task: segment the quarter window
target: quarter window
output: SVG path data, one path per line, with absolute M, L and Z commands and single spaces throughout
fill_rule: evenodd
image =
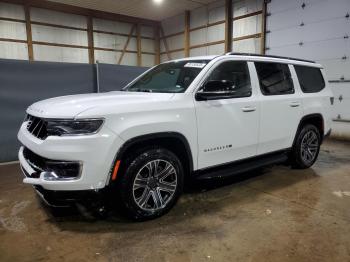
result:
M 319 68 L 310 67 L 304 66 L 299 66 L 295 65 L 294 67 L 302 90 L 305 93 L 315 93 L 321 91 L 325 86 L 325 82 L 321 72 Z
M 207 81 L 220 80 L 225 80 L 233 83 L 233 89 L 236 93 L 235 97 L 246 97 L 251 96 L 252 91 L 249 72 L 247 62 L 241 61 L 226 61 L 217 66 L 211 73 L 207 80 Z
M 255 65 L 259 80 L 261 90 L 264 95 L 279 95 L 290 94 L 294 93 L 294 89 L 289 68 L 287 64 L 283 64 L 266 62 L 255 62 Z

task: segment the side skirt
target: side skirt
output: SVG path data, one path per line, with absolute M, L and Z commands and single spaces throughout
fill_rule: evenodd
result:
M 256 169 L 262 167 L 270 165 L 282 163 L 287 161 L 288 157 L 289 149 L 278 151 L 262 155 L 249 158 L 228 163 L 195 171 L 193 175 L 194 178 L 203 180 L 207 179 L 228 177 L 239 174 Z

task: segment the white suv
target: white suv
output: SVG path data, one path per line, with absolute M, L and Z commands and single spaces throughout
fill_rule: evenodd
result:
M 207 178 L 227 176 L 264 165 L 285 162 L 296 168 L 308 168 L 316 161 L 322 139 L 331 132 L 330 108 L 333 103 L 332 93 L 326 81 L 322 67 L 314 62 L 289 58 L 230 53 L 226 55 L 188 58 L 167 62 L 151 68 L 120 91 L 98 94 L 75 95 L 50 99 L 35 103 L 27 109 L 27 116 L 18 133 L 18 138 L 23 145 L 19 152 L 19 158 L 24 175 L 24 183 L 32 184 L 47 203 L 54 206 L 60 206 L 72 203 L 82 203 L 86 206 L 93 203 L 103 203 L 105 194 L 117 193 L 119 198 L 111 197 L 122 204 L 134 219 L 147 219 L 159 216 L 170 210 L 182 192 L 185 178 Z

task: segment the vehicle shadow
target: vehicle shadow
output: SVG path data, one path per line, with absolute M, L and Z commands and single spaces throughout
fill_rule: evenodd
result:
M 122 210 L 118 206 L 110 211 L 106 219 L 96 220 L 88 219 L 79 213 L 77 209 L 73 208 L 57 209 L 44 208 L 49 218 L 48 222 L 53 223 L 63 230 L 91 233 L 143 231 L 153 230 L 166 225 L 171 225 L 175 226 L 189 221 L 197 216 L 216 214 L 234 202 L 238 205 L 250 204 L 255 202 L 261 194 L 265 192 L 283 189 L 303 180 L 314 179 L 318 177 L 313 169 L 301 170 L 293 170 L 288 167 L 282 166 L 276 166 L 272 167 L 267 167 L 220 179 L 212 179 L 204 181 L 198 180 L 186 185 L 184 193 L 177 204 L 169 213 L 164 216 L 151 221 L 141 222 L 135 222 L 122 215 Z M 247 192 L 253 183 L 259 183 L 261 189 L 253 192 L 255 193 Z M 283 176 L 279 177 L 279 174 L 283 174 Z

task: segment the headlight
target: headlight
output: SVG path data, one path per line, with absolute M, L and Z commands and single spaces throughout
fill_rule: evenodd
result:
M 51 120 L 47 119 L 47 127 L 46 125 L 47 131 L 47 135 L 50 136 L 55 136 L 76 135 L 93 134 L 99 131 L 104 121 L 101 119 L 94 119 L 72 120 Z

